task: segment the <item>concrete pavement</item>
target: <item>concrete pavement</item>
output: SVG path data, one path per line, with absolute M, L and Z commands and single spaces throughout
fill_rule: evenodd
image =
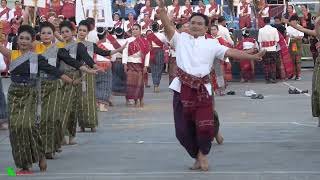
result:
M 216 97 L 216 107 L 222 125 L 221 129 L 226 142 L 222 146 L 214 144 L 210 157 L 210 171 L 205 173 L 187 170 L 193 161 L 179 144 L 175 137 L 172 108 L 172 94 L 167 88 L 168 76 L 164 74 L 161 86 L 161 93 L 157 94 L 153 93 L 151 89 L 146 89 L 145 98 L 145 105 L 144 109 L 125 106 L 125 101 L 123 97 L 114 97 L 115 106 L 104 113 L 99 113 L 99 127 L 97 133 L 77 133 L 78 145 L 64 147 L 63 152 L 54 160 L 48 160 L 48 170 L 45 174 L 39 172 L 37 165 L 34 165 L 35 174 L 31 176 L 23 176 L 16 179 L 102 179 L 122 180 L 137 179 L 149 180 L 180 179 L 190 180 L 197 179 L 242 180 L 316 180 L 320 175 L 320 128 L 317 128 L 317 119 L 312 117 L 311 112 L 310 94 L 288 95 L 288 86 L 311 90 L 311 82 L 312 70 L 308 69 L 303 72 L 303 81 L 289 81 L 285 83 L 267 84 L 260 82 L 244 84 L 232 82 L 227 89 L 236 91 L 236 96 Z M 14 179 L 6 176 L 5 171 L 6 167 L 14 167 L 7 131 L 0 131 L 0 179 Z M 243 96 L 243 91 L 252 89 L 266 97 L 262 100 L 254 100 Z M 5 80 L 6 88 L 9 80 Z

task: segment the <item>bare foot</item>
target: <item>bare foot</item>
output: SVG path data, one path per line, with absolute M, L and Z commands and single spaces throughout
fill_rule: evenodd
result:
M 144 107 L 144 103 L 143 99 L 140 99 L 140 107 Z
M 74 145 L 78 143 L 76 142 L 74 137 L 69 137 L 69 145 Z
M 135 107 L 139 107 L 138 102 L 138 100 L 135 100 Z
M 91 132 L 96 132 L 96 128 L 91 128 Z
M 47 170 L 47 163 L 45 158 L 41 158 L 39 162 L 39 167 L 41 172 L 43 172 Z
M 209 169 L 208 159 L 206 155 L 205 155 L 201 153 L 203 152 L 199 151 L 198 157 L 201 169 L 201 171 L 208 171 Z
M 0 126 L 0 130 L 8 130 L 8 123 L 1 123 Z
M 61 145 L 67 145 L 68 144 L 66 140 L 66 138 L 63 138 Z
M 197 170 L 201 169 L 200 163 L 198 159 L 196 159 L 196 160 L 193 165 L 193 166 L 188 169 L 192 170 Z
M 60 148 L 56 150 L 57 153 L 61 153 L 62 151 L 62 149 Z

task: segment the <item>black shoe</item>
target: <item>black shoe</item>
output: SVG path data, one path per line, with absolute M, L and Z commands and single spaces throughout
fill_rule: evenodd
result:
M 225 94 L 229 95 L 235 95 L 235 92 L 234 91 L 230 91 Z
M 301 95 L 302 94 L 308 93 L 308 90 L 305 90 L 301 91 Z

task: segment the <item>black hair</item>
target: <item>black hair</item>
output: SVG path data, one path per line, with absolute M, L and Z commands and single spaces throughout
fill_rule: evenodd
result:
M 117 28 L 116 27 L 114 31 L 118 39 L 123 39 L 124 34 L 124 30 L 122 28 L 118 27 Z
M 265 24 L 270 24 L 270 17 L 264 17 L 263 20 Z
M 94 28 L 95 24 L 95 19 L 91 17 L 88 17 L 86 20 L 89 26 L 89 30 L 88 28 L 89 31 L 94 30 L 91 28 Z
M 41 32 L 43 28 L 49 28 L 54 32 L 55 32 L 55 28 L 53 24 L 47 21 L 40 23 L 40 26 L 39 31 Z
M 139 28 L 141 31 L 141 25 L 137 24 L 132 25 L 135 26 Z
M 59 25 L 60 30 L 64 27 L 66 27 L 70 29 L 72 31 L 76 30 L 74 28 L 74 27 L 70 21 L 66 20 L 62 21 Z
M 205 15 L 201 13 L 193 13 L 189 19 L 189 23 L 193 17 L 198 16 L 203 18 L 205 22 L 205 26 L 208 26 L 209 24 L 209 20 L 208 16 Z
M 99 39 L 100 40 L 104 39 L 106 37 L 107 31 L 105 28 L 101 27 L 97 27 L 97 35 Z
M 275 15 L 274 20 L 278 19 L 281 20 L 281 17 L 280 16 L 276 16 Z
M 155 23 L 152 23 L 151 28 L 152 31 L 154 32 L 158 32 L 160 28 L 159 24 L 157 22 L 153 22 Z
M 20 3 L 20 2 L 21 1 L 17 0 L 15 2 L 15 4 Z
M 91 29 L 90 28 L 90 22 L 88 22 L 88 19 L 86 20 L 79 21 L 81 22 L 78 24 L 78 30 L 80 26 L 86 26 L 88 30 L 88 33 Z
M 296 15 L 292 15 L 289 20 L 289 22 L 294 21 L 299 21 L 299 17 Z
M 226 19 L 222 16 L 221 15 L 218 19 L 218 23 L 223 23 L 221 22 L 226 21 Z
M 176 24 L 176 29 L 178 30 L 182 28 L 182 24 L 178 23 L 180 24 Z
M 26 32 L 29 34 L 30 34 L 30 35 L 33 41 L 35 38 L 35 36 L 36 34 L 33 28 L 29 25 L 21 25 L 18 30 L 18 37 L 21 33 Z
M 2 3 L 3 1 L 6 2 L 7 5 L 7 0 L 1 0 Z
M 219 30 L 219 29 L 218 25 L 214 24 L 210 26 L 212 27 L 210 28 L 215 27 L 216 27 L 217 30 Z

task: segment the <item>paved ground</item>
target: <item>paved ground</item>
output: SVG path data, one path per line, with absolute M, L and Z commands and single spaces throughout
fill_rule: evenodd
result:
M 312 118 L 309 94 L 301 95 L 288 95 L 288 86 L 294 86 L 303 89 L 311 89 L 311 81 L 312 71 L 308 69 L 303 72 L 304 79 L 300 81 L 290 81 L 286 83 L 268 84 L 261 82 L 247 84 L 231 83 L 228 90 L 236 90 L 236 96 L 216 97 L 216 108 L 219 113 L 222 125 L 221 129 L 225 139 L 224 145 L 220 146 L 215 144 L 210 155 L 210 171 L 206 173 L 189 171 L 188 167 L 194 162 L 175 139 L 171 101 L 172 97 L 171 93 L 167 88 L 167 75 L 163 80 L 160 94 L 153 94 L 150 89 L 146 89 L 145 108 L 139 109 L 132 107 L 127 108 L 124 104 L 124 99 L 119 97 L 114 98 L 115 106 L 105 113 L 100 113 L 100 124 L 97 133 L 79 133 L 77 138 L 79 145 L 66 147 L 56 160 L 48 160 L 48 171 L 44 174 L 38 173 L 38 167 L 34 165 L 35 175 L 22 177 L 18 179 L 97 179 L 128 180 L 135 179 L 148 180 L 183 179 L 187 180 L 200 179 L 239 180 L 316 180 L 320 174 L 320 128 L 316 127 L 317 119 Z M 0 136 L 0 179 L 15 179 L 5 176 L 6 167 L 14 167 L 7 132 L 1 131 Z M 265 95 L 265 100 L 253 100 L 243 96 L 243 90 L 252 89 Z M 6 79 L 5 86 L 9 85 Z

